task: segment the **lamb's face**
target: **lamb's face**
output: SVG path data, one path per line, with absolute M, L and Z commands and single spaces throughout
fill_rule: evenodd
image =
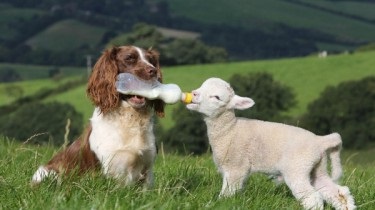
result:
M 228 83 L 221 79 L 217 78 L 208 78 L 201 86 L 201 87 L 193 91 L 192 92 L 193 96 L 192 103 L 187 105 L 187 108 L 201 113 L 209 117 L 215 117 L 223 113 L 228 109 L 245 109 L 251 107 L 254 103 L 253 99 L 237 96 L 235 94 L 229 83 Z

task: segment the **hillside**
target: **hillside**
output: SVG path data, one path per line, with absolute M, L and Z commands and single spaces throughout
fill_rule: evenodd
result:
M 52 49 L 55 51 L 73 50 L 84 46 L 93 47 L 97 46 L 100 42 L 102 37 L 106 30 L 104 27 L 98 27 L 94 26 L 72 19 L 67 19 L 55 23 L 50 26 L 45 30 L 37 34 L 26 41 L 26 44 L 35 49 L 41 48 L 44 49 Z
M 371 1 L 334 1 L 322 0 L 318 1 L 298 0 L 256 0 L 252 1 L 240 0 L 228 1 L 222 0 L 192 1 L 172 0 L 158 1 L 154 2 L 145 0 L 128 0 L 126 4 L 113 1 L 107 2 L 105 7 L 99 7 L 104 2 L 98 1 L 94 4 L 88 4 L 81 0 L 71 4 L 61 0 L 52 2 L 48 0 L 23 2 L 4 0 L 0 5 L 0 62 L 16 62 L 50 65 L 76 65 L 83 66 L 85 62 L 85 55 L 97 55 L 111 38 L 121 34 L 130 32 L 134 24 L 143 22 L 160 27 L 168 39 L 176 34 L 181 38 L 196 38 L 199 34 L 199 39 L 210 45 L 225 48 L 229 54 L 230 60 L 249 60 L 271 58 L 304 56 L 322 50 L 327 50 L 331 52 L 354 51 L 357 47 L 375 42 L 375 4 Z M 186 31 L 182 34 L 175 29 Z
M 327 35 L 336 37 L 336 43 L 326 43 L 323 41 L 316 41 L 320 49 L 332 50 L 341 45 L 342 48 L 352 49 L 351 45 L 344 42 L 350 43 L 375 42 L 375 16 L 373 11 L 375 11 L 375 4 L 368 2 L 344 1 L 310 1 L 304 0 L 300 1 L 296 0 L 259 0 L 250 2 L 245 0 L 226 1 L 224 0 L 209 0 L 205 1 L 193 0 L 188 2 L 181 0 L 168 0 L 173 15 L 179 16 L 210 24 L 228 25 L 245 28 L 252 30 L 258 30 L 267 31 L 272 33 L 276 24 L 282 24 L 294 28 L 300 28 L 309 29 L 311 32 L 316 31 Z M 212 7 L 213 4 L 221 6 Z
M 218 64 L 171 67 L 163 68 L 164 79 L 165 83 L 176 83 L 185 91 L 190 91 L 200 86 L 203 81 L 210 77 L 220 77 L 227 80 L 232 75 L 236 73 L 245 74 L 252 72 L 259 72 L 264 71 L 269 72 L 273 75 L 275 79 L 286 85 L 291 87 L 296 94 L 298 105 L 290 110 L 290 114 L 295 117 L 305 113 L 307 104 L 317 98 L 322 90 L 330 85 L 336 85 L 342 81 L 355 80 L 371 75 L 375 75 L 374 67 L 375 65 L 375 51 L 363 53 L 347 54 L 329 56 L 326 58 L 319 58 L 316 56 L 301 58 L 238 62 Z M 46 99 L 46 101 L 56 100 L 62 102 L 66 102 L 74 105 L 78 111 L 84 114 L 84 121 L 87 121 L 91 115 L 93 109 L 85 94 L 85 86 L 81 86 Z M 171 119 L 171 112 L 176 105 L 167 105 L 167 117 L 160 120 L 165 128 L 171 127 L 173 123 Z M 36 86 L 40 84 L 40 88 L 46 87 L 46 84 L 57 85 L 52 80 L 44 80 L 44 82 L 37 81 L 31 82 L 24 82 L 25 86 L 23 88 L 27 90 L 31 88 L 25 85 L 32 83 Z M 0 84 L 0 91 L 3 91 L 8 84 Z M 6 103 L 6 100 L 0 100 L 0 105 Z M 16 85 L 23 86 L 22 82 Z M 80 72 L 84 72 L 83 68 Z M 250 98 L 252 93 L 249 93 Z
M 14 20 L 20 19 L 27 20 L 34 18 L 32 17 L 38 15 L 43 15 L 46 13 L 42 10 L 25 8 L 17 8 L 9 7 L 8 5 L 4 5 L 0 3 L 0 38 L 4 40 L 11 39 L 20 35 L 20 30 L 15 27 L 11 27 L 12 24 L 14 24 Z

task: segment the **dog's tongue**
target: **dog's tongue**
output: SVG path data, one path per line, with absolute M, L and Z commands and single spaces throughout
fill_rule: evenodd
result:
M 132 102 L 133 103 L 137 104 L 141 104 L 145 103 L 145 98 L 140 96 L 134 95 L 135 96 L 131 96 L 130 99 Z

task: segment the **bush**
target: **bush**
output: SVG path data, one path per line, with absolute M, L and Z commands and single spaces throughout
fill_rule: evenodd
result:
M 318 99 L 308 105 L 308 112 L 303 117 L 301 121 L 303 127 L 310 129 L 318 134 L 323 135 L 333 132 L 339 132 L 343 139 L 344 147 L 358 149 L 365 148 L 371 144 L 375 143 L 375 77 L 371 76 L 358 81 L 343 82 L 336 87 L 329 87 L 324 90 Z
M 12 113 L 5 116 L 0 117 L 0 133 L 6 136 L 22 141 L 29 140 L 34 143 L 45 143 L 50 141 L 56 145 L 61 145 L 64 141 L 65 127 L 69 118 L 71 122 L 69 130 L 69 135 L 70 139 L 77 137 L 80 133 L 82 129 L 82 114 L 78 113 L 71 105 L 54 102 L 49 103 L 32 103 L 24 105 Z
M 182 154 L 193 154 L 197 155 L 205 153 L 209 147 L 207 135 L 206 126 L 203 120 L 202 121 L 202 116 L 198 113 L 187 110 L 184 105 L 179 105 L 173 112 L 173 120 L 177 123 L 167 132 L 166 132 L 162 139 L 165 144 L 166 150 L 179 152 L 177 153 Z
M 201 41 L 197 40 L 187 39 L 174 39 L 171 43 L 167 44 L 163 50 L 163 55 L 162 53 L 161 61 L 163 59 L 170 65 L 196 64 L 210 63 L 223 62 L 227 61 L 228 56 L 226 51 L 222 48 L 216 47 L 212 47 L 208 46 Z
M 154 26 L 142 23 L 139 23 L 135 25 L 130 33 L 120 35 L 110 40 L 109 45 L 112 46 L 129 45 L 129 44 L 141 47 L 146 49 L 151 47 L 157 49 L 160 53 L 160 62 L 166 65 L 171 65 L 194 64 L 203 63 L 226 62 L 228 56 L 226 50 L 223 48 L 209 46 L 203 43 L 202 41 L 194 39 L 190 39 L 170 38 L 166 37 Z
M 2 67 L 4 68 L 0 68 L 0 82 L 13 82 L 22 80 L 21 77 L 17 71 L 12 68 L 8 67 Z
M 255 101 L 255 105 L 249 109 L 242 111 L 236 110 L 236 115 L 242 117 L 271 121 L 285 121 L 289 118 L 287 116 L 283 116 L 282 113 L 288 110 L 296 104 L 295 96 L 291 88 L 284 85 L 274 80 L 272 75 L 268 73 L 251 73 L 247 75 L 234 74 L 229 80 L 229 82 L 232 86 L 237 95 L 249 97 Z

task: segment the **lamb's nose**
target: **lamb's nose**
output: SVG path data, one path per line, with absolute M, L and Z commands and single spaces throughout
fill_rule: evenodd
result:
M 197 97 L 199 97 L 199 93 L 198 92 L 194 90 L 193 92 L 192 90 L 192 94 L 194 98 Z

